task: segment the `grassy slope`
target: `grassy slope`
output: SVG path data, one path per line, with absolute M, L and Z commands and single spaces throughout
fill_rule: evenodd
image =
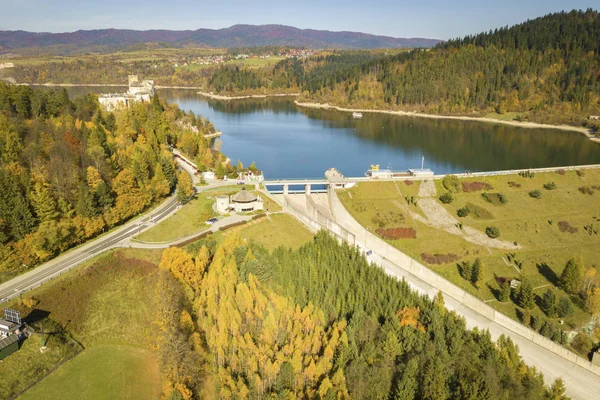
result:
M 23 395 L 20 399 L 75 399 L 79 398 L 92 399 L 153 399 L 158 397 L 159 389 L 155 383 L 158 379 L 158 361 L 152 352 L 144 349 L 128 346 L 97 346 L 85 351 L 75 358 L 62 366 L 54 373 Z
M 150 367 L 156 363 L 152 349 L 154 333 L 152 324 L 155 295 L 152 289 L 155 283 L 157 266 L 162 251 L 126 249 L 106 253 L 27 294 L 39 302 L 34 308 L 49 313 L 50 322 L 32 324 L 47 331 L 50 323 L 64 328 L 87 349 L 72 361 L 60 367 L 52 376 L 63 377 L 70 381 L 75 372 L 69 370 L 71 364 L 79 365 L 78 358 L 91 351 L 90 359 L 81 363 L 81 369 L 94 363 L 98 376 L 96 382 L 101 387 L 108 388 L 107 381 L 101 382 L 104 378 L 109 379 L 109 369 L 146 364 Z M 24 373 L 3 374 L 5 387 L 12 387 L 14 394 L 44 374 L 63 358 L 55 354 L 62 349 L 52 336 L 48 341 L 48 350 L 41 357 L 39 352 L 40 338 L 35 336 L 25 341 L 22 350 L 13 354 L 5 361 L 19 366 Z M 120 380 L 110 387 L 110 393 L 123 393 L 113 398 L 127 398 L 130 383 Z M 122 357 L 113 364 L 107 364 L 108 358 L 92 352 L 96 348 L 106 349 L 106 354 L 121 353 Z M 139 376 L 149 394 L 158 391 L 158 380 L 151 377 L 147 379 Z M 14 300 L 10 306 L 18 309 L 27 316 L 31 310 Z M 118 347 L 133 347 L 132 350 L 117 350 Z M 60 382 L 55 385 L 67 388 L 65 381 Z
M 167 219 L 156 226 L 136 236 L 137 240 L 148 242 L 163 242 L 185 237 L 194 233 L 199 232 L 207 228 L 205 221 L 215 215 L 212 208 L 215 201 L 215 197 L 219 195 L 231 195 L 239 191 L 244 186 L 250 191 L 258 195 L 261 194 L 253 190 L 254 185 L 238 185 L 209 189 L 198 193 L 190 202 L 185 205 L 172 216 Z M 279 205 L 267 197 L 263 195 L 264 207 L 272 212 L 282 210 Z
M 271 220 L 263 218 L 256 223 L 249 226 L 243 226 L 240 230 L 240 235 L 244 238 L 263 246 L 268 250 L 272 250 L 280 246 L 296 249 L 313 238 L 312 233 L 306 228 L 292 217 L 286 214 L 270 215 Z
M 491 204 L 482 197 L 480 192 L 457 194 L 453 203 L 444 206 L 452 216 L 456 216 L 456 210 L 469 202 L 491 213 L 491 219 L 479 219 L 472 214 L 465 218 L 457 218 L 466 225 L 484 231 L 487 226 L 497 226 L 501 232 L 501 239 L 518 242 L 523 248 L 515 252 L 517 259 L 523 262 L 523 272 L 532 282 L 538 295 L 542 295 L 548 288 L 555 285 L 567 260 L 574 256 L 582 257 L 587 266 L 596 266 L 600 236 L 590 235 L 584 231 L 583 226 L 592 223 L 600 227 L 595 218 L 600 218 L 600 209 L 597 198 L 600 194 L 586 195 L 579 192 L 578 188 L 584 185 L 600 185 L 600 170 L 588 170 L 582 178 L 572 171 L 562 175 L 553 172 L 535 175 L 533 179 L 521 177 L 517 175 L 467 179 L 463 181 L 483 181 L 492 185 L 490 192 L 502 192 L 508 199 L 508 204 Z M 359 222 L 373 231 L 379 226 L 372 219 L 378 213 L 386 228 L 399 226 L 414 227 L 417 231 L 417 240 L 399 240 L 389 242 L 419 261 L 423 252 L 444 254 L 453 253 L 465 260 L 472 260 L 479 256 L 486 264 L 485 283 L 476 287 L 460 277 L 456 263 L 428 266 L 459 286 L 485 300 L 491 300 L 490 304 L 513 318 L 517 317 L 517 308 L 512 302 L 500 303 L 495 300 L 495 291 L 499 288 L 495 277 L 518 277 L 520 272 L 516 266 L 505 264 L 506 251 L 487 248 L 467 242 L 460 237 L 415 221 L 391 201 L 405 202 L 391 182 L 363 184 L 340 194 L 340 198 L 350 212 Z M 574 326 L 588 321 L 590 316 L 581 309 L 566 321 Z M 572 234 L 559 231 L 558 222 L 563 220 L 578 228 L 578 232 Z M 398 186 L 403 194 L 414 195 L 416 186 L 408 186 L 399 181 Z M 542 193 L 542 199 L 533 199 L 527 193 L 538 188 Z M 550 191 L 543 189 L 543 183 L 556 182 L 557 189 Z M 511 188 L 508 184 L 509 180 L 521 184 L 521 188 Z M 445 192 L 440 181 L 436 181 L 439 195 Z M 565 295 L 559 289 L 557 296 Z M 413 213 L 418 208 L 411 206 Z M 537 309 L 534 314 L 542 312 Z

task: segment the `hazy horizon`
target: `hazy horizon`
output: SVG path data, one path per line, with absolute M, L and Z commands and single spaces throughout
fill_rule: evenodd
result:
M 33 32 L 61 33 L 82 30 L 114 29 L 149 30 L 175 30 L 224 29 L 238 24 L 251 25 L 285 25 L 303 29 L 358 32 L 402 38 L 426 38 L 446 40 L 518 23 L 550 13 L 577 9 L 598 8 L 597 4 L 587 1 L 562 1 L 554 0 L 525 2 L 513 0 L 505 0 L 501 7 L 470 0 L 452 4 L 439 0 L 425 0 L 417 4 L 407 1 L 377 0 L 368 4 L 355 0 L 322 2 L 311 0 L 289 4 L 277 1 L 263 0 L 252 3 L 238 0 L 215 4 L 201 4 L 188 0 L 175 0 L 168 2 L 157 0 L 133 0 L 126 3 L 115 0 L 99 2 L 92 0 L 66 0 L 60 1 L 24 0 L 6 0 L 3 10 L 4 17 L 0 26 L 0 30 L 21 30 Z

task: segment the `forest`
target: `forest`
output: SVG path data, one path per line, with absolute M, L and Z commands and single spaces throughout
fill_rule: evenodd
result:
M 221 164 L 223 157 L 218 151 L 212 149 L 204 137 L 195 133 L 190 127 L 197 126 L 200 133 L 215 128 L 207 121 L 183 112 L 173 105 L 167 105 L 155 96 L 150 103 L 136 103 L 132 107 L 112 113 L 100 110 L 96 96 L 91 95 L 71 100 L 64 89 L 54 90 L 35 90 L 30 87 L 0 84 L 0 202 L 0 279 L 5 280 L 50 258 L 135 216 L 171 193 L 177 185 L 177 170 L 168 145 L 180 146 L 190 153 L 202 153 L 211 165 Z
M 165 375 L 163 397 L 188 399 L 214 392 L 214 398 L 258 398 L 463 399 L 564 399 L 565 385 L 558 379 L 547 388 L 540 373 L 524 364 L 515 345 L 503 335 L 494 343 L 487 331 L 467 330 L 463 319 L 445 308 L 443 296 L 439 293 L 433 301 L 412 291 L 406 282 L 389 277 L 381 269 L 369 264 L 358 250 L 339 243 L 327 233 L 319 232 L 313 241 L 296 250 L 280 248 L 271 253 L 255 245 L 246 243 L 235 234 L 226 236 L 219 244 L 209 236 L 185 249 L 171 248 L 164 252 L 160 263 L 161 279 L 158 289 L 164 306 L 155 316 L 161 330 L 159 350 Z

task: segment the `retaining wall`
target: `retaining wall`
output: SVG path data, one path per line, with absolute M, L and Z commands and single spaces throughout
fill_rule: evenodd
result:
M 356 239 L 358 243 L 363 243 L 366 247 L 400 267 L 410 272 L 444 294 L 460 302 L 467 307 L 482 315 L 506 329 L 527 339 L 538 345 L 595 374 L 600 376 L 600 366 L 593 365 L 590 361 L 577 355 L 538 333 L 499 312 L 418 262 L 387 243 L 364 228 L 350 215 L 341 202 L 334 190 L 329 190 L 329 197 L 330 206 L 335 219 L 339 223 L 358 234 Z

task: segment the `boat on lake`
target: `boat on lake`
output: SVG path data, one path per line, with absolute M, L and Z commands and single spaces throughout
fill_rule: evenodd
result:
M 362 116 L 362 113 L 358 112 L 353 112 L 352 114 L 353 118 L 362 118 L 363 114 Z

